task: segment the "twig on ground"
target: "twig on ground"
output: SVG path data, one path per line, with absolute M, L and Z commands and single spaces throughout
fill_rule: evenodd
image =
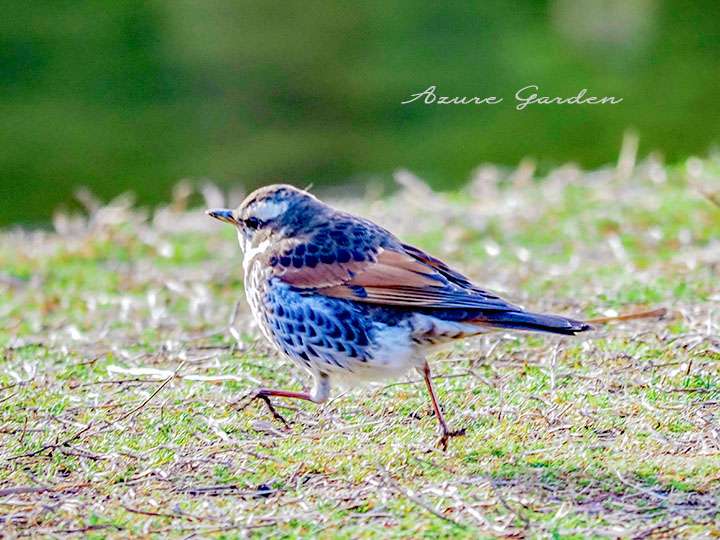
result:
M 403 496 L 413 503 L 435 516 L 454 525 L 462 528 L 466 528 L 468 526 L 445 515 L 434 508 L 417 495 L 411 490 L 404 487 L 391 476 L 388 470 L 383 467 L 378 467 L 379 470 L 383 476 L 388 486 L 392 488 L 397 493 Z
M 691 182 L 692 187 L 693 187 L 706 199 L 711 203 L 720 209 L 720 192 L 712 192 L 708 190 L 702 186 L 696 183 Z
M 85 482 L 87 483 L 71 484 L 52 486 L 16 486 L 0 489 L 0 497 L 3 497 L 11 495 L 15 495 L 35 493 L 56 492 L 68 491 L 71 490 L 90 486 L 92 484 Z
M 201 521 L 204 519 L 199 517 L 185 514 L 173 513 L 175 514 L 167 513 L 157 512 L 146 510 L 138 509 L 125 505 L 121 505 L 126 511 L 137 514 L 155 517 L 165 517 L 173 519 L 182 519 L 190 521 Z
M 138 406 L 127 413 L 110 422 L 110 424 L 115 424 L 124 420 L 132 416 L 141 410 L 157 395 L 172 381 L 185 364 L 183 360 L 178 366 L 159 386 L 153 393 Z
M 65 446 L 84 435 L 86 433 L 95 425 L 92 421 L 84 427 L 72 435 L 61 442 L 57 442 L 45 445 L 38 450 L 14 456 L 9 457 L 7 461 L 10 461 L 28 457 L 33 457 L 41 454 L 46 451 L 55 449 L 62 446 Z
M 509 505 L 509 504 L 499 489 L 494 479 L 488 478 L 489 482 L 493 492 L 500 502 L 502 506 L 512 514 L 519 520 L 524 523 L 525 527 L 529 529 L 531 525 L 530 520 L 526 517 L 522 515 Z
M 657 309 L 626 314 L 615 316 L 601 317 L 588 320 L 586 322 L 590 324 L 603 324 L 616 321 L 621 321 L 651 318 L 663 318 L 669 311 L 665 308 L 657 308 Z
M 67 446 L 72 442 L 85 437 L 88 432 L 95 426 L 96 422 L 92 421 L 81 429 L 69 437 L 60 442 L 57 442 L 45 445 L 38 450 L 10 457 L 8 460 L 15 460 L 23 458 L 32 457 L 57 448 Z M 186 361 L 182 361 L 178 366 L 174 372 L 164 380 L 152 394 L 139 405 L 127 413 L 124 414 L 118 418 L 107 423 L 98 430 L 95 434 L 132 416 L 141 410 L 158 394 L 163 390 L 176 375 L 184 365 Z

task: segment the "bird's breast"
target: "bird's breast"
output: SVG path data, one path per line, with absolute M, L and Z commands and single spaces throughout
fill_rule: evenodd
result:
M 271 341 L 273 341 L 269 331 L 268 314 L 269 312 L 266 303 L 267 291 L 270 286 L 271 268 L 262 264 L 261 260 L 256 257 L 243 262 L 245 269 L 244 278 L 244 286 L 247 300 L 254 318 L 264 336 Z

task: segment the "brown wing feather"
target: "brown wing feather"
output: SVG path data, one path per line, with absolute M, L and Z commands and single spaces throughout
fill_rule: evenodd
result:
M 305 266 L 298 268 L 291 267 L 283 270 L 276 273 L 283 281 L 296 287 L 303 288 L 318 288 L 331 287 L 345 283 L 354 275 L 359 272 L 363 272 L 368 265 L 373 264 L 368 262 L 357 262 L 351 261 L 344 264 L 337 263 L 329 264 L 319 264 L 312 268 Z
M 425 255 L 421 261 L 410 253 L 380 248 L 374 261 L 322 264 L 313 267 L 287 268 L 277 276 L 285 282 L 299 288 L 310 288 L 326 296 L 376 304 L 421 307 L 452 308 L 511 309 L 515 307 L 496 296 L 476 288 L 471 289 L 472 284 L 438 260 Z M 448 280 L 448 274 L 456 278 Z
M 359 287 L 389 287 L 400 284 L 417 287 L 430 286 L 438 284 L 430 276 L 435 273 L 432 269 L 408 256 L 394 251 L 380 250 L 375 260 L 358 262 L 352 261 L 345 263 L 318 264 L 314 267 L 303 266 L 299 268 L 291 267 L 277 273 L 278 277 L 287 283 L 300 288 L 311 288 L 320 289 L 324 294 L 326 290 L 339 286 L 346 287 L 350 286 Z
M 390 288 L 400 285 L 415 287 L 435 286 L 439 283 L 432 278 L 435 273 L 432 269 L 404 254 L 393 251 L 383 250 L 378 255 L 376 262 L 370 264 L 363 268 L 361 272 L 357 273 L 344 285 L 369 288 L 373 287 Z
M 403 306 L 430 307 L 439 307 L 443 301 L 443 294 L 422 294 L 425 292 L 420 288 L 414 288 L 406 290 L 400 290 L 384 287 L 365 287 L 360 290 L 354 289 L 347 286 L 336 286 L 318 290 L 321 294 L 332 297 L 348 299 L 370 303 Z

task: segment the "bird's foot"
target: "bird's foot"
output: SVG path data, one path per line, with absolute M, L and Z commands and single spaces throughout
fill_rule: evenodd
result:
M 462 428 L 457 430 L 451 430 L 445 426 L 441 430 L 440 437 L 438 441 L 437 446 L 444 451 L 447 451 L 448 445 L 450 438 L 464 436 L 466 433 L 466 429 Z
M 239 406 L 237 409 L 238 412 L 247 408 L 253 401 L 258 400 L 263 401 L 274 418 L 283 424 L 285 428 L 289 429 L 290 425 L 281 414 L 277 412 L 266 392 L 262 389 L 258 390 L 254 390 L 242 398 L 238 402 Z

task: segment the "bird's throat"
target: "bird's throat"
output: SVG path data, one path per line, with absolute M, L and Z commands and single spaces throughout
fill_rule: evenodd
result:
M 243 248 L 244 253 L 243 260 L 243 266 L 246 274 L 249 270 L 254 260 L 255 259 L 263 254 L 270 248 L 271 244 L 270 239 L 266 238 L 258 243 L 255 243 L 249 240 L 246 240 L 246 244 Z

